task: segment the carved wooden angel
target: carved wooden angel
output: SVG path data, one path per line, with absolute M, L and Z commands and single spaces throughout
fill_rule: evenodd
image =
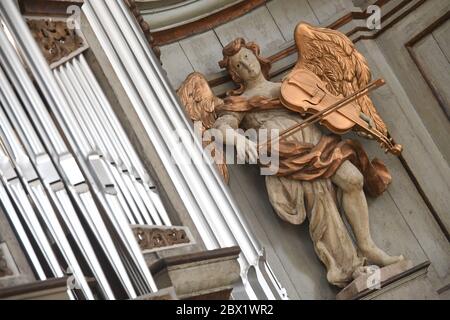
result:
M 265 177 L 270 202 L 280 218 L 292 224 L 301 224 L 308 216 L 310 232 L 317 255 L 327 268 L 327 279 L 331 283 L 342 288 L 366 270 L 368 262 L 382 267 L 402 260 L 403 256 L 390 256 L 375 244 L 370 234 L 368 207 L 363 187 L 369 195 L 378 196 L 386 189 L 392 178 L 382 162 L 376 159 L 370 162 L 361 145 L 355 140 L 343 140 L 339 135 L 331 134 L 317 125 L 311 125 L 279 142 L 278 149 L 280 160 L 278 173 Z M 197 75 L 188 77 L 178 91 L 191 119 L 203 122 L 205 128 L 212 127 L 223 132 L 224 143 L 235 146 L 245 139 L 247 159 L 251 160 L 258 157 L 258 142 L 249 140 L 239 133 L 236 129 L 275 130 L 282 131 L 302 123 L 307 116 L 292 111 L 282 104 L 281 84 L 269 80 L 270 61 L 260 56 L 259 45 L 237 38 L 223 49 L 223 60 L 218 63 L 227 70 L 238 88 L 229 92 L 223 101 L 213 96 L 205 78 Z M 295 38 L 299 52 L 299 59 L 293 71 L 284 81 L 288 81 L 295 75 L 299 89 L 311 93 L 311 102 L 317 100 L 315 87 L 310 84 L 319 82 L 329 93 L 342 98 L 352 94 L 369 83 L 371 76 L 370 71 L 364 58 L 345 35 L 333 30 L 313 27 L 302 23 L 295 29 Z M 368 96 L 357 100 L 357 108 L 376 131 L 387 135 L 387 128 Z M 355 236 L 357 248 L 353 243 L 338 208 L 342 208 Z

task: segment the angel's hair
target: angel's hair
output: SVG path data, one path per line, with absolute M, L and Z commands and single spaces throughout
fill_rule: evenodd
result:
M 268 79 L 269 77 L 269 72 L 271 68 L 271 62 L 267 59 L 260 56 L 260 46 L 253 42 L 247 42 L 242 38 L 237 38 L 231 42 L 223 48 L 223 59 L 219 63 L 219 67 L 227 69 L 232 79 L 235 83 L 239 85 L 239 88 L 235 90 L 231 90 L 227 92 L 227 95 L 238 95 L 242 94 L 245 90 L 245 85 L 243 80 L 232 68 L 230 62 L 230 58 L 238 53 L 243 47 L 248 49 L 252 51 L 255 55 L 261 66 L 261 70 L 265 78 Z

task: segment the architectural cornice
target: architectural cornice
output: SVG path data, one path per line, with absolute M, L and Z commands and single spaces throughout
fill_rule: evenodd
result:
M 149 15 L 144 14 L 151 22 L 153 32 L 153 36 L 157 45 L 162 45 L 178 41 L 193 35 L 207 31 L 232 20 L 242 16 L 266 3 L 266 0 L 249 0 L 245 1 L 227 0 L 223 0 L 215 3 L 213 8 L 210 1 L 204 1 L 203 7 L 189 9 L 180 7 L 175 9 Z M 170 13 L 171 15 L 175 14 L 175 18 L 170 19 L 166 16 Z M 160 18 L 161 22 L 157 23 Z

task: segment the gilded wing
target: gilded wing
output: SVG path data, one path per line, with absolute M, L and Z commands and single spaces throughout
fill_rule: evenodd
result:
M 201 122 L 201 132 L 203 137 L 204 132 L 213 126 L 217 118 L 215 110 L 216 106 L 224 104 L 222 100 L 214 95 L 205 77 L 201 73 L 195 72 L 189 75 L 181 85 L 177 92 L 182 104 L 183 104 L 190 119 L 195 122 Z M 227 184 L 229 180 L 228 168 L 224 160 L 225 160 L 225 155 L 216 146 L 213 141 L 207 139 L 202 142 L 204 148 L 207 148 L 213 158 L 216 162 L 216 166 Z M 217 161 L 217 159 L 221 159 L 221 161 Z
M 333 94 L 337 96 L 342 95 L 346 97 L 366 86 L 371 82 L 371 73 L 365 58 L 358 52 L 350 39 L 340 32 L 326 28 L 314 27 L 305 23 L 301 23 L 296 27 L 295 34 L 295 39 L 299 52 L 299 58 L 295 68 L 305 68 L 313 72 L 323 81 L 327 84 L 327 89 Z M 358 100 L 360 111 L 371 118 L 377 130 L 386 135 L 387 133 L 387 127 L 377 111 L 371 100 L 367 95 Z

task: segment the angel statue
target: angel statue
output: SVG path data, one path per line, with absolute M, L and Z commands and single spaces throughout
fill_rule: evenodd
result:
M 271 204 L 280 218 L 294 225 L 302 224 L 308 217 L 310 234 L 317 255 L 327 269 L 327 280 L 335 286 L 344 287 L 357 277 L 369 271 L 369 263 L 382 267 L 404 259 L 402 255 L 391 256 L 377 246 L 372 239 L 369 226 L 369 213 L 364 189 L 370 196 L 377 196 L 384 192 L 391 181 L 391 176 L 382 162 L 377 159 L 370 161 L 361 144 L 355 140 L 341 139 L 341 132 L 322 125 L 330 114 L 319 122 L 306 126 L 285 138 L 281 138 L 278 145 L 279 169 L 276 174 L 264 177 Z M 302 123 L 308 118 L 308 108 L 326 101 L 325 96 L 340 100 L 353 95 L 369 84 L 371 76 L 367 63 L 348 38 L 338 31 L 311 26 L 301 22 L 295 29 L 295 39 L 299 54 L 299 60 L 290 74 L 280 83 L 269 81 L 270 61 L 260 56 L 259 45 L 238 38 L 223 48 L 223 60 L 218 64 L 227 71 L 238 88 L 229 92 L 223 100 L 214 95 L 203 75 L 196 73 L 189 75 L 178 91 L 180 98 L 192 120 L 202 122 L 203 129 L 215 128 L 221 132 L 226 145 L 237 147 L 240 142 L 245 141 L 245 157 L 249 162 L 259 157 L 258 141 L 253 141 L 240 134 L 238 129 L 273 130 L 285 131 Z M 357 125 L 353 129 L 368 138 L 380 140 L 384 147 L 393 141 L 388 135 L 386 126 L 368 96 L 357 96 L 346 108 L 358 116 L 357 122 L 363 119 L 367 129 Z M 341 209 L 353 231 L 356 242 L 355 246 L 340 213 Z M 305 112 L 293 112 L 292 104 L 300 105 L 307 102 Z M 399 152 L 400 145 L 391 145 L 393 153 Z M 220 165 L 221 172 L 226 172 L 226 166 Z

